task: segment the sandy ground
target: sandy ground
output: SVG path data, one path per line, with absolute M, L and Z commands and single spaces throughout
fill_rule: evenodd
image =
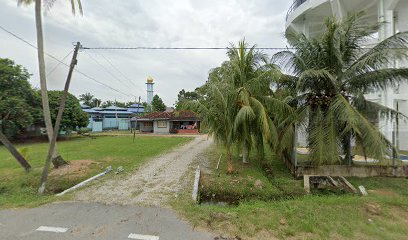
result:
M 166 203 L 171 196 L 173 199 L 185 184 L 181 183 L 182 176 L 189 170 L 189 165 L 211 145 L 212 141 L 207 139 L 207 135 L 198 135 L 190 142 L 180 147 L 153 159 L 149 161 L 143 166 L 133 173 L 125 177 L 112 179 L 106 181 L 102 181 L 94 185 L 84 189 L 76 193 L 75 199 L 81 201 L 105 203 L 106 204 L 137 205 L 161 207 L 166 206 Z

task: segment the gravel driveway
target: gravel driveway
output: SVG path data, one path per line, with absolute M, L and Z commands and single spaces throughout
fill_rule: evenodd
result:
M 75 199 L 80 201 L 95 202 L 110 204 L 133 205 L 153 206 L 157 207 L 164 206 L 169 198 L 175 196 L 183 185 L 181 182 L 182 176 L 189 170 L 189 166 L 197 156 L 207 149 L 212 143 L 211 139 L 207 139 L 207 135 L 200 135 L 195 137 L 192 141 L 180 147 L 155 158 L 149 161 L 143 166 L 133 173 L 128 176 L 122 178 L 110 179 L 106 181 L 102 181 L 94 185 L 84 189 L 76 193 Z

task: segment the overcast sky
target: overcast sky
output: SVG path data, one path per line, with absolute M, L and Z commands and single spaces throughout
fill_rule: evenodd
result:
M 113 1 L 107 0 L 82 0 L 84 16 L 73 16 L 67 0 L 58 0 L 50 11 L 46 12 L 43 17 L 47 52 L 62 60 L 73 48 L 73 42 L 80 41 L 84 47 L 139 47 L 228 47 L 230 42 L 236 42 L 245 37 L 250 44 L 256 44 L 260 47 L 284 47 L 286 43 L 283 38 L 286 12 L 292 1 L 286 0 L 157 0 L 144 1 L 140 0 Z M 117 92 L 75 73 L 71 85 L 70 92 L 77 96 L 82 93 L 89 92 L 103 100 L 130 101 L 141 95 L 142 101 L 146 99 L 146 77 L 153 76 L 155 84 L 155 93 L 159 95 L 169 107 L 176 101 L 177 94 L 181 89 L 192 90 L 201 85 L 206 81 L 210 69 L 218 66 L 227 59 L 224 50 L 192 50 L 186 51 L 174 50 L 87 50 L 79 53 L 77 69 L 98 80 L 113 87 L 122 93 Z M 17 0 L 0 0 L 0 25 L 36 45 L 34 6 L 25 6 L 17 7 Z M 0 30 L 0 57 L 11 59 L 27 68 L 29 72 L 33 74 L 31 82 L 34 87 L 39 87 L 39 82 L 36 51 L 31 47 Z M 68 69 L 60 64 L 48 77 L 48 89 L 62 89 Z M 47 57 L 47 72 L 51 71 L 56 66 L 57 62 Z M 64 62 L 69 63 L 71 55 Z M 101 67 L 95 60 L 105 67 Z

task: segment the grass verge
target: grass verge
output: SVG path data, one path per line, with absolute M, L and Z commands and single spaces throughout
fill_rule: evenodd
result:
M 221 165 L 221 172 L 217 173 L 214 166 L 218 160 L 220 149 L 212 150 L 207 153 L 211 173 L 204 176 L 201 188 L 211 189 L 212 194 L 223 194 L 238 193 L 244 196 L 237 205 L 222 206 L 218 205 L 210 205 L 200 206 L 192 203 L 190 190 L 180 195 L 179 199 L 173 203 L 173 207 L 177 210 L 196 227 L 203 228 L 228 236 L 238 236 L 242 239 L 397 239 L 408 239 L 408 179 L 394 178 L 349 178 L 350 182 L 356 186 L 363 185 L 368 189 L 369 195 L 365 197 L 349 194 L 340 195 L 327 193 L 319 195 L 308 195 L 296 194 L 301 186 L 301 182 L 292 179 L 283 165 L 272 156 L 268 155 L 269 163 L 272 168 L 272 177 L 262 178 L 267 174 L 256 164 L 241 166 L 237 158 L 234 163 L 238 172 L 234 175 L 225 175 L 225 166 Z M 261 179 L 265 187 L 253 194 L 248 194 L 253 188 L 254 183 L 252 179 Z M 266 202 L 265 198 L 280 192 L 283 197 L 270 199 Z M 266 183 L 267 179 L 271 183 Z
M 48 147 L 48 143 L 20 144 L 16 147 L 25 155 L 32 167 L 31 173 L 25 173 L 20 166 L 4 147 L 0 147 L 0 208 L 18 207 L 22 206 L 31 207 L 35 206 L 55 200 L 54 194 L 70 187 L 100 172 L 110 165 L 116 168 L 122 165 L 126 172 L 130 172 L 152 157 L 165 152 L 181 144 L 188 142 L 192 138 L 182 137 L 157 137 L 137 135 L 133 144 L 133 136 L 108 136 L 86 137 L 76 137 L 69 140 L 58 142 L 58 150 L 65 160 L 70 161 L 70 165 L 62 169 L 54 170 L 50 173 L 46 194 L 43 196 L 37 196 L 36 191 L 38 186 L 43 164 Z M 86 165 L 77 166 L 79 162 L 86 162 Z M 53 175 L 53 171 L 58 172 Z

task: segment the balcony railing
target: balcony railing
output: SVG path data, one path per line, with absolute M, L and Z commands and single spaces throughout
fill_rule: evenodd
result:
M 287 20 L 289 15 L 301 5 L 307 1 L 309 0 L 294 0 L 292 5 L 290 7 L 286 15 L 286 22 Z

